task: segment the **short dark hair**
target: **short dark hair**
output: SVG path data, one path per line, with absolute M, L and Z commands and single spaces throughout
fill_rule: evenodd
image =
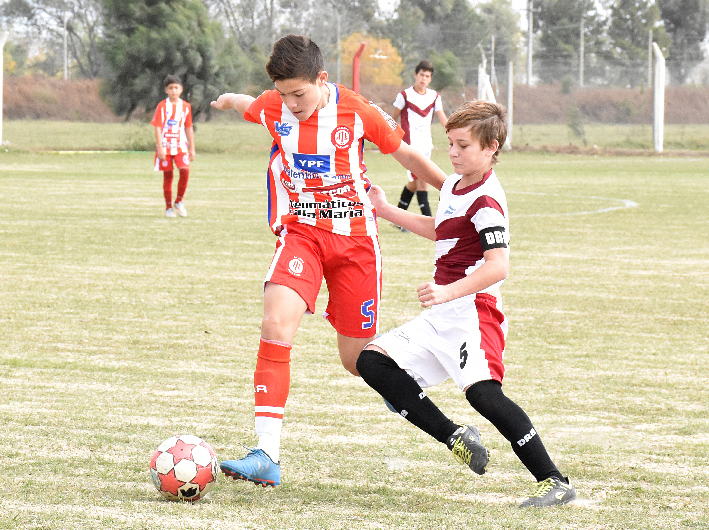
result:
M 324 70 L 324 62 L 322 54 L 316 43 L 306 36 L 298 35 L 288 35 L 278 40 L 274 45 L 272 53 L 266 66 L 267 73 L 273 82 L 291 79 L 304 79 L 311 83 L 315 83 L 319 74 Z
M 451 114 L 446 123 L 445 128 L 447 132 L 451 130 L 471 127 L 471 136 L 480 142 L 480 146 L 484 149 L 492 146 L 494 140 L 498 141 L 498 148 L 492 159 L 493 164 L 497 162 L 497 157 L 506 140 L 507 132 L 507 111 L 505 107 L 499 104 L 481 100 L 464 102 L 460 107 Z
M 176 75 L 167 75 L 164 80 L 164 81 L 163 85 L 165 89 L 169 84 L 177 84 L 182 85 L 182 82 L 180 77 Z
M 433 64 L 427 60 L 423 60 L 419 62 L 419 63 L 415 68 L 415 74 L 417 74 L 421 71 L 427 71 L 431 73 L 431 75 L 433 75 L 434 69 Z

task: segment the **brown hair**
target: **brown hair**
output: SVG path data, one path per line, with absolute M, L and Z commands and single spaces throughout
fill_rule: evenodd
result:
M 273 82 L 291 79 L 304 79 L 311 83 L 315 83 L 320 72 L 324 70 L 324 62 L 322 54 L 317 44 L 307 37 L 298 35 L 287 35 L 276 42 L 273 47 L 272 53 L 266 66 L 267 73 Z
M 176 75 L 167 75 L 164 80 L 163 84 L 164 88 L 171 84 L 177 84 L 182 85 L 182 82 L 180 77 Z
M 415 74 L 418 74 L 421 70 L 430 72 L 432 76 L 434 72 L 434 68 L 432 63 L 426 60 L 422 60 L 415 68 Z
M 492 158 L 492 164 L 497 163 L 497 157 L 506 140 L 507 134 L 507 111 L 505 107 L 496 103 L 480 100 L 464 102 L 448 119 L 445 126 L 447 132 L 453 129 L 457 129 L 471 127 L 471 136 L 478 139 L 482 149 L 492 147 L 494 140 L 498 141 L 498 147 Z

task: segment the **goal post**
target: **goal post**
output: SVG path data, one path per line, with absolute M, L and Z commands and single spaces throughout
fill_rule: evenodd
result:
M 657 43 L 653 42 L 652 46 L 655 60 L 654 69 L 653 100 L 653 138 L 655 151 L 659 153 L 663 152 L 664 125 L 665 89 L 665 59 Z

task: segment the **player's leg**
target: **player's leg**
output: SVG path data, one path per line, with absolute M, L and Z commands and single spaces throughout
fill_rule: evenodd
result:
M 402 209 L 407 210 L 413 197 L 415 193 L 416 188 L 415 177 L 412 176 L 410 172 L 408 172 L 408 176 L 409 180 L 402 190 L 400 198 L 398 203 L 398 207 Z
M 431 217 L 432 215 L 431 207 L 430 207 L 428 195 L 428 184 L 424 181 L 420 179 L 415 180 L 416 188 L 416 194 L 419 205 L 422 215 Z
M 423 315 L 375 339 L 360 356 L 357 366 L 363 379 L 383 396 L 388 403 L 405 418 L 447 446 L 456 458 L 478 474 L 483 474 L 488 461 L 488 452 L 482 444 L 478 430 L 472 426 L 458 425 L 449 420 L 426 395 L 422 388 L 437 385 L 450 377 L 449 371 L 434 353 L 434 347 L 447 352 L 457 348 L 457 337 L 451 345 L 444 328 L 438 329 L 430 311 Z M 447 326 L 447 320 L 444 315 L 443 322 Z M 377 352 L 366 352 L 373 349 Z
M 172 169 L 167 170 L 163 171 L 163 192 L 166 206 L 165 215 L 167 217 L 174 217 L 175 215 L 172 209 L 172 190 L 174 174 Z
M 561 473 L 551 459 L 539 435 L 528 416 L 523 409 L 504 394 L 500 382 L 489 380 L 475 383 L 466 390 L 466 397 L 472 406 L 484 417 L 489 420 L 510 443 L 515 454 L 536 479 L 540 486 L 536 494 L 522 504 L 522 506 L 547 506 L 566 503 L 576 498 L 575 490 Z
M 264 315 L 261 327 L 261 336 L 254 376 L 255 427 L 258 438 L 257 446 L 242 459 L 225 461 L 221 464 L 222 471 L 229 476 L 254 482 L 258 484 L 275 486 L 280 483 L 280 443 L 284 411 L 289 392 L 290 378 L 290 353 L 293 340 L 302 317 L 307 310 L 312 312 L 322 279 L 321 265 L 313 254 L 312 245 L 306 238 L 299 235 L 297 226 L 290 231 L 284 229 L 277 244 L 276 253 L 267 274 L 264 290 Z
M 189 179 L 189 158 L 187 154 L 179 155 L 175 160 L 179 170 L 179 177 L 174 207 L 178 214 L 183 217 L 188 216 L 183 201 L 184 195 L 185 195 Z

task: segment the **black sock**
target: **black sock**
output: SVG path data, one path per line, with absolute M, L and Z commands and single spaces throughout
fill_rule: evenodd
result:
M 539 435 L 534 428 L 531 421 L 523 409 L 503 394 L 500 382 L 491 380 L 479 382 L 471 386 L 466 392 L 466 397 L 472 406 L 484 417 L 494 425 L 497 429 L 510 443 L 514 452 L 527 469 L 532 473 L 538 482 L 550 477 L 557 477 L 565 480 L 551 459 L 546 450 Z
M 364 381 L 385 399 L 408 421 L 441 442 L 445 444 L 459 426 L 451 421 L 425 394 L 419 385 L 391 358 L 379 352 L 372 350 L 363 350 L 360 355 L 356 364 L 358 372 Z
M 417 191 L 416 194 L 417 198 L 422 214 L 426 216 L 432 216 L 431 209 L 428 200 L 428 191 Z
M 404 187 L 399 200 L 398 207 L 402 209 L 407 210 L 414 195 L 414 192 L 409 190 L 408 188 Z

